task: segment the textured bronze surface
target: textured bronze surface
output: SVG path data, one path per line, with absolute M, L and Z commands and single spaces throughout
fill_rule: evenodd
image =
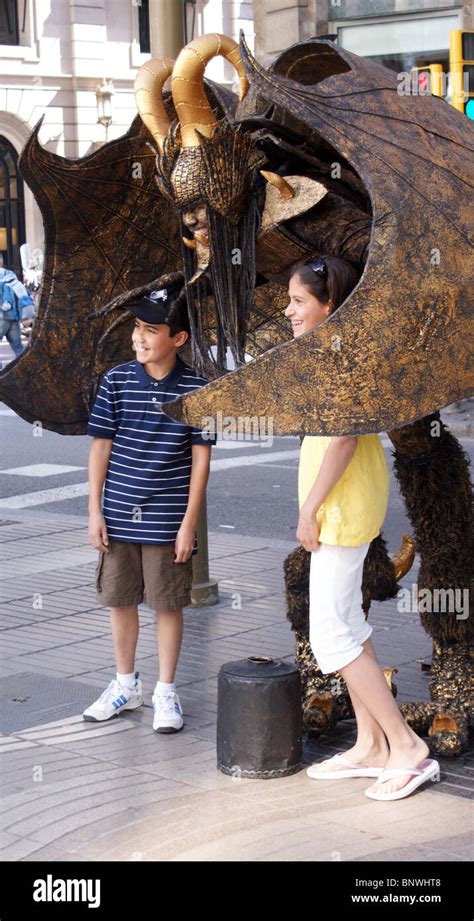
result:
M 163 155 L 157 155 L 157 175 L 159 187 L 176 209 L 185 209 L 201 198 L 211 205 L 216 212 L 225 216 L 234 223 L 239 222 L 245 208 L 248 193 L 259 168 L 265 161 L 265 156 L 256 150 L 250 136 L 232 131 L 226 124 L 218 124 L 210 139 L 202 137 L 200 146 L 183 147 L 179 125 L 174 125 L 164 142 Z
M 218 410 L 227 415 L 271 415 L 274 434 L 298 431 L 331 434 L 382 430 L 403 424 L 469 392 L 472 385 L 470 302 L 473 260 L 469 258 L 467 182 L 472 125 L 440 99 L 399 97 L 394 74 L 322 40 L 312 40 L 285 51 L 267 72 L 253 60 L 242 42 L 242 53 L 251 88 L 237 111 L 247 132 L 252 122 L 273 107 L 273 150 L 281 123 L 285 130 L 280 145 L 331 191 L 311 211 L 286 221 L 274 234 L 276 257 L 264 243 L 256 267 L 270 282 L 282 284 L 279 301 L 283 308 L 285 279 L 275 277 L 282 262 L 281 239 L 289 239 L 290 261 L 334 242 L 333 252 L 366 265 L 363 278 L 342 309 L 319 328 L 294 341 L 285 342 L 285 326 L 263 292 L 257 307 L 259 329 L 267 351 L 256 361 L 167 409 L 175 417 L 181 414 L 194 423 Z M 123 357 L 126 339 L 123 329 L 81 324 L 83 291 L 91 307 L 106 303 L 117 293 L 180 266 L 176 218 L 154 185 L 146 132 L 134 123 L 128 134 L 81 161 L 68 161 L 40 149 L 34 134 L 22 159 L 23 172 L 36 192 L 45 220 L 47 241 L 45 287 L 32 341 L 35 364 L 26 353 L 0 375 L 0 396 L 25 417 L 61 431 L 80 432 L 96 385 L 94 352 L 104 350 L 103 367 Z M 59 381 L 78 360 L 73 355 L 80 339 L 83 367 L 74 377 L 71 397 L 56 407 L 58 391 L 49 385 L 33 403 L 24 396 L 24 371 L 53 363 Z M 215 115 L 236 113 L 231 94 L 218 90 L 219 103 L 207 87 Z M 341 180 L 330 180 L 331 156 L 341 165 Z M 142 181 L 129 175 L 136 161 L 145 167 Z M 170 123 L 176 114 L 168 94 L 164 112 Z M 235 139 L 236 134 L 220 120 L 218 130 Z M 67 358 L 59 354 L 57 322 Z M 439 249 L 440 264 L 432 260 L 432 250 Z M 251 309 L 248 315 L 248 334 L 254 325 Z M 266 303 L 267 321 L 262 320 L 262 302 Z M 374 231 L 367 258 L 371 221 Z M 335 194 L 339 184 L 345 197 Z M 73 322 L 61 324 L 65 315 Z
M 384 431 L 402 426 L 473 392 L 472 343 L 472 295 L 474 276 L 471 203 L 473 126 L 468 119 L 437 97 L 400 96 L 396 74 L 323 40 L 310 40 L 284 53 L 286 73 L 266 70 L 252 58 L 242 38 L 241 51 L 253 95 L 242 104 L 247 119 L 270 103 L 282 110 L 322 138 L 334 154 L 348 162 L 369 193 L 373 215 L 373 231 L 363 277 L 342 308 L 318 328 L 261 356 L 257 361 L 166 407 L 168 415 L 195 424 L 219 411 L 226 415 L 264 415 L 271 418 L 275 434 L 305 433 L 335 435 Z M 320 80 L 323 58 L 329 75 Z
M 125 136 L 107 143 L 95 153 L 77 160 L 63 158 L 43 148 L 37 139 L 41 123 L 37 125 L 23 151 L 20 161 L 21 173 L 34 193 L 42 214 L 45 232 L 45 260 L 41 298 L 28 349 L 0 372 L 0 399 L 26 420 L 62 434 L 84 434 L 100 378 L 107 369 L 133 357 L 131 342 L 132 319 L 129 315 L 106 313 L 93 319 L 90 315 L 114 299 L 167 273 L 182 269 L 179 217 L 156 185 L 155 152 L 150 145 L 150 134 L 138 115 Z M 213 85 L 206 81 L 209 97 L 217 113 L 231 104 L 231 94 L 221 88 L 215 93 Z M 164 93 L 165 114 L 171 121 L 175 116 L 170 93 Z
M 430 736 L 430 747 L 437 753 L 454 758 L 468 748 L 469 729 L 472 725 L 474 692 L 474 659 L 472 646 L 459 642 L 449 642 L 435 640 L 433 644 L 433 660 L 429 679 L 430 701 L 406 704 L 401 705 L 400 709 L 408 723 L 419 733 Z
M 230 38 L 216 33 L 196 38 L 182 49 L 173 68 L 171 81 L 173 102 L 178 122 L 170 126 L 165 138 L 158 133 L 157 177 L 161 191 L 177 209 L 188 207 L 202 199 L 217 212 L 236 224 L 246 209 L 248 192 L 254 181 L 257 168 L 265 163 L 265 156 L 255 148 L 250 136 L 231 129 L 227 124 L 218 121 L 206 94 L 203 80 L 206 63 L 216 55 L 222 55 L 233 64 L 239 75 L 241 100 L 248 89 L 248 81 L 243 68 L 238 45 Z M 157 84 L 157 90 L 146 110 L 146 122 L 156 134 L 154 119 L 158 122 L 160 133 L 163 122 L 163 105 Z M 142 91 L 139 85 L 137 104 L 141 101 Z
M 65 434 L 82 434 L 86 428 L 92 398 L 101 375 L 113 365 L 133 357 L 131 346 L 131 323 L 110 315 L 93 321 L 85 319 L 92 311 L 120 292 L 126 292 L 162 273 L 180 267 L 177 219 L 156 187 L 154 176 L 154 154 L 146 145 L 147 131 L 138 115 L 126 135 L 82 160 L 67 160 L 44 149 L 38 141 L 38 124 L 21 156 L 21 172 L 34 192 L 42 211 L 46 236 L 44 276 L 40 305 L 29 348 L 0 373 L 0 398 L 29 422 L 40 421 L 44 427 Z

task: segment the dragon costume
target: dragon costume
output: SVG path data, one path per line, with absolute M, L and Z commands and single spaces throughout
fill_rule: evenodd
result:
M 400 580 L 419 552 L 418 590 L 472 591 L 474 549 L 472 493 L 468 456 L 440 419 L 439 409 L 473 393 L 471 296 L 474 278 L 471 209 L 473 125 L 441 98 L 404 95 L 394 72 L 339 48 L 330 37 L 312 38 L 286 49 L 266 70 L 253 58 L 242 35 L 239 45 L 223 35 L 206 35 L 187 44 L 175 62 L 165 58 L 145 63 L 136 80 L 137 116 L 126 135 L 79 160 L 66 160 L 42 148 L 36 126 L 23 152 L 19 166 L 43 213 L 46 247 L 42 295 L 29 349 L 0 373 L 0 398 L 24 418 L 64 434 L 83 434 L 102 373 L 129 357 L 131 316 L 117 309 L 138 293 L 169 282 L 182 281 L 191 329 L 188 363 L 211 380 L 206 387 L 165 407 L 170 417 L 200 426 L 204 417 L 270 417 L 275 435 L 346 435 L 386 431 L 394 447 L 394 468 L 413 531 L 391 561 L 382 534 L 372 542 L 364 567 L 363 594 L 366 615 L 372 600 L 396 597 Z M 466 749 L 471 713 L 473 618 L 421 610 L 421 624 L 434 641 L 429 700 L 400 707 L 407 721 L 421 734 L 429 733 L 434 751 L 454 755 Z M 342 677 L 320 674 L 308 641 L 308 553 L 300 546 L 284 561 L 288 615 L 296 635 L 296 658 L 303 679 L 305 727 L 315 733 L 330 729 L 338 718 L 354 716 Z M 284 314 L 290 270 L 299 260 L 324 254 L 338 256 L 354 264 L 361 279 L 342 306 L 322 325 L 290 342 Z M 239 96 L 203 78 L 206 63 L 218 53 L 233 63 L 239 75 Z M 226 348 L 231 349 L 236 370 L 226 372 Z M 394 669 L 385 669 L 390 685 Z

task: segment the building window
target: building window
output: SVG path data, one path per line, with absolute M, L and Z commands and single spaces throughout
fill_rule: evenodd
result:
M 140 53 L 150 53 L 151 49 L 150 44 L 149 8 L 149 0 L 140 0 L 138 6 L 139 28 L 139 37 Z
M 0 0 L 0 44 L 7 45 L 19 45 L 18 13 L 17 4 L 17 0 Z
M 461 6 L 461 0 L 328 0 L 328 20 L 357 19 L 394 14 L 416 13 L 442 11 L 446 9 L 457 8 Z
M 3 257 L 4 266 L 11 269 L 21 276 L 22 271 L 19 246 L 25 241 L 24 230 L 25 226 L 23 192 L 23 183 L 18 170 L 18 156 L 15 149 L 7 139 L 0 135 L 0 251 Z
M 440 63 L 445 71 L 449 72 L 449 34 L 451 30 L 461 28 L 460 15 L 456 10 L 453 15 L 447 14 L 436 16 L 428 14 L 401 18 L 395 17 L 369 21 L 365 20 L 334 23 L 337 29 L 339 45 L 349 51 L 390 69 L 397 73 L 408 72 L 414 67 L 421 67 L 431 63 Z

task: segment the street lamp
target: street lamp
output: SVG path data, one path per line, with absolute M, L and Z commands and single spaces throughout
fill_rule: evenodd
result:
M 108 137 L 108 129 L 112 121 L 112 97 L 114 93 L 113 83 L 104 77 L 102 84 L 98 85 L 96 89 L 97 111 L 97 122 L 105 126 L 105 140 L 107 143 Z

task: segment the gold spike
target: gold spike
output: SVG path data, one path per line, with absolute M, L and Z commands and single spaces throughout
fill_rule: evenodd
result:
M 396 581 L 399 581 L 410 569 L 413 563 L 415 556 L 415 541 L 410 535 L 404 534 L 402 538 L 402 545 L 396 552 L 391 560 L 393 567 Z
M 397 673 L 398 669 L 394 667 L 383 667 L 383 671 L 385 679 L 390 690 L 392 690 L 393 686 L 393 675 Z
M 191 239 L 184 236 L 182 236 L 182 240 L 186 247 L 192 250 L 195 250 L 197 245 L 195 239 Z
M 261 175 L 271 184 L 277 188 L 284 199 L 289 199 L 295 196 L 295 191 L 289 183 L 281 176 L 273 172 L 264 170 L 260 170 Z

